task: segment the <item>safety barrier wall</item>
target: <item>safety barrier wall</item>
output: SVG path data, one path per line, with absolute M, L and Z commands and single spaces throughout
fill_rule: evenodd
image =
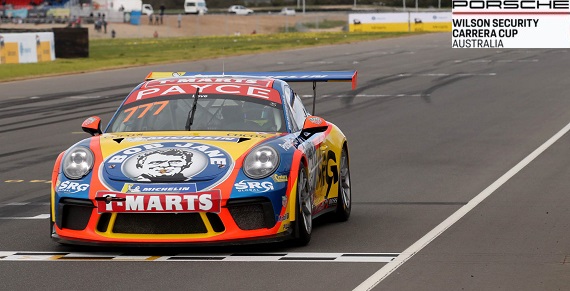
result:
M 9 33 L 0 32 L 0 64 L 17 63 L 31 63 L 51 61 L 55 60 L 54 37 L 54 32 L 35 32 Z
M 438 32 L 451 32 L 452 28 L 452 12 L 401 12 L 397 13 L 371 13 L 349 14 L 349 32 L 419 32 L 423 31 Z

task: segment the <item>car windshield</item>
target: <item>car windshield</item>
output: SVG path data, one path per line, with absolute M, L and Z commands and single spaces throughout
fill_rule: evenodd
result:
M 244 96 L 220 94 L 199 95 L 199 96 L 191 130 L 236 131 L 277 132 L 285 132 L 286 130 L 283 119 L 283 110 L 281 104 L 261 99 Z M 112 121 L 108 132 L 133 132 L 156 131 L 179 131 L 188 130 L 187 125 L 194 99 L 192 94 L 181 94 L 140 100 L 121 107 L 117 115 Z

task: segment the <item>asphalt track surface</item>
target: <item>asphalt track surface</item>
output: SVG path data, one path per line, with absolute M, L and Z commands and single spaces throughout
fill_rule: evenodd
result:
M 349 290 L 376 286 L 373 290 L 570 290 L 570 138 L 565 127 L 570 123 L 569 50 L 479 49 L 451 49 L 451 34 L 430 34 L 345 45 L 321 47 L 283 52 L 47 78 L 0 84 L 0 279 L 3 290 L 159 290 Z M 219 71 L 224 66 L 227 71 L 343 70 L 356 68 L 359 72 L 358 90 L 351 92 L 348 84 L 334 83 L 318 85 L 317 115 L 337 124 L 349 138 L 354 203 L 351 219 L 345 223 L 317 222 L 310 246 L 295 249 L 282 244 L 224 248 L 172 249 L 108 249 L 63 247 L 48 238 L 49 184 L 53 163 L 58 153 L 88 135 L 81 133 L 80 124 L 87 116 L 98 115 L 107 121 L 124 96 L 151 70 L 194 71 Z M 297 84 L 300 95 L 312 95 L 310 84 Z M 271 256 L 306 258 L 302 260 L 279 260 Z M 353 262 L 344 262 L 336 258 L 357 257 Z M 383 256 L 389 260 L 373 260 Z

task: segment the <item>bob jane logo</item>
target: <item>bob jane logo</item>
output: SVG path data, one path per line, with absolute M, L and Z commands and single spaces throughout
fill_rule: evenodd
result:
M 127 149 L 116 153 L 112 155 L 106 160 L 105 165 L 106 170 L 113 176 L 122 175 L 134 181 L 149 182 L 178 182 L 190 180 L 193 177 L 205 171 L 210 175 L 215 175 L 226 170 L 227 165 L 232 162 L 230 156 L 222 150 L 216 147 L 197 143 L 184 143 L 168 142 L 166 143 L 156 143 L 133 147 Z

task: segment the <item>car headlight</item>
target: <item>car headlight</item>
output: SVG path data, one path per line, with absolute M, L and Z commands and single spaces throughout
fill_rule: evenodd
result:
M 244 173 L 250 178 L 255 179 L 261 179 L 266 177 L 272 174 L 277 168 L 279 164 L 279 156 L 276 150 L 269 146 L 261 146 L 254 149 L 249 153 L 245 159 L 243 166 Z
M 79 179 L 85 176 L 89 173 L 93 166 L 94 156 L 91 150 L 85 147 L 81 146 L 77 146 L 70 150 L 66 153 L 63 159 L 63 172 L 67 178 L 72 179 Z

